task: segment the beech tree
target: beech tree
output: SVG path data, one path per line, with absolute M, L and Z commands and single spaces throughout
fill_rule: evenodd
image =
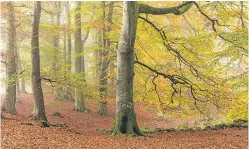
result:
M 108 67 L 109 63 L 109 55 L 111 43 L 110 39 L 107 34 L 111 32 L 111 27 L 113 12 L 114 2 L 109 2 L 108 7 L 109 8 L 107 16 L 107 25 L 105 25 L 105 15 L 106 17 L 105 10 L 105 6 L 106 8 L 105 2 L 102 2 L 103 14 L 102 13 L 103 17 L 103 38 L 102 36 L 103 48 L 101 52 L 100 50 L 101 58 L 101 65 L 99 79 L 100 80 L 99 85 L 100 99 L 98 113 L 101 115 L 107 115 L 107 102 L 106 100 L 108 92 L 107 89 Z
M 166 8 L 157 8 L 153 7 L 143 4 L 139 4 L 136 2 L 128 1 L 130 2 L 123 2 L 123 20 L 117 55 L 117 74 L 116 109 L 116 113 L 114 125 L 112 131 L 114 132 L 135 134 L 142 135 L 142 133 L 139 128 L 136 120 L 136 116 L 133 103 L 133 87 L 134 65 L 134 48 L 136 36 L 136 30 L 139 13 L 153 14 L 156 15 L 167 14 L 171 14 L 180 15 L 187 11 L 191 6 L 193 2 L 186 2 L 179 6 Z
M 15 39 L 16 30 L 14 22 L 15 22 L 14 17 L 14 8 L 12 4 L 12 2 L 6 2 L 7 10 L 8 10 L 7 15 L 7 39 L 8 39 L 7 43 L 6 62 L 6 63 L 7 83 L 5 101 L 4 106 L 5 107 L 7 112 L 11 114 L 16 114 L 16 110 L 15 106 L 16 100 L 16 79 L 17 75 L 16 70 L 16 60 L 15 56 L 16 56 L 15 42 L 14 38 Z
M 75 31 L 75 54 L 77 54 L 77 57 L 75 59 L 75 71 L 76 73 L 80 73 L 82 72 L 81 67 L 82 69 L 82 56 L 80 55 L 82 51 L 81 33 L 81 11 L 80 13 L 81 7 L 81 2 L 79 1 L 78 1 L 74 3 L 76 3 L 75 21 L 76 30 Z M 85 111 L 85 107 L 84 98 L 80 85 L 76 86 L 75 97 L 75 106 L 74 110 L 81 112 L 83 112 Z M 82 79 L 81 81 L 83 81 Z
M 64 39 L 65 40 L 64 43 L 64 52 L 65 64 L 66 62 L 68 66 L 67 67 L 68 72 L 65 77 L 65 78 L 69 77 L 68 74 L 69 73 L 71 73 L 71 65 L 72 61 L 71 59 L 72 45 L 71 32 L 65 32 Z M 68 100 L 73 100 L 71 96 L 72 94 L 72 90 L 69 85 L 70 85 L 70 82 L 69 84 L 67 80 L 67 84 L 65 88 L 64 86 L 64 95 L 63 99 Z M 66 21 L 67 25 L 66 25 L 68 29 L 71 27 L 71 16 L 69 11 L 70 5 L 69 1 L 67 2 L 65 2 L 65 8 L 67 19 Z
M 67 35 L 67 59 L 68 57 L 67 61 L 68 65 L 68 70 L 71 71 L 71 52 L 72 48 L 71 33 L 69 32 L 68 31 L 66 37 Z M 66 7 L 65 5 L 66 9 L 67 19 L 67 27 L 69 28 L 71 25 L 71 16 L 69 11 L 70 5 L 69 1 L 65 3 Z
M 31 73 L 32 87 L 34 102 L 34 109 L 32 115 L 33 119 L 42 120 L 47 120 L 45 113 L 45 109 L 44 100 L 41 83 L 42 77 L 41 79 L 40 72 L 40 60 L 39 41 L 39 28 L 41 13 L 41 2 L 39 1 L 35 2 L 34 3 L 34 9 L 32 29 L 31 49 L 32 49 L 31 53 L 32 67 Z

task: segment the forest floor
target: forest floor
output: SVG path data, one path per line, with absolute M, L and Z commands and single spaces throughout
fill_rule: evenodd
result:
M 18 114 L 14 116 L 8 114 L 4 112 L 1 113 L 9 119 L 1 119 L 1 148 L 4 149 L 10 148 L 29 149 L 34 148 L 49 149 L 79 149 L 83 148 L 88 149 L 246 149 L 248 145 L 248 129 L 242 128 L 230 128 L 215 130 L 206 130 L 191 132 L 169 132 L 158 134 L 154 133 L 146 134 L 142 137 L 127 135 L 121 135 L 111 136 L 103 132 L 97 131 L 98 130 L 111 130 L 114 121 L 115 111 L 115 101 L 109 101 L 108 108 L 108 116 L 101 116 L 97 114 L 97 103 L 92 101 L 86 101 L 86 106 L 89 110 L 89 112 L 82 113 L 74 111 L 73 110 L 74 103 L 69 101 L 54 101 L 53 96 L 48 94 L 44 96 L 45 98 L 46 114 L 49 122 L 53 124 L 64 123 L 69 127 L 40 127 L 39 122 L 28 119 L 33 107 L 32 94 L 21 94 L 21 101 L 23 102 L 16 105 Z M 141 103 L 136 103 L 135 108 L 137 115 L 138 123 L 141 128 L 167 128 L 176 127 L 178 121 L 166 121 L 159 118 Z M 58 110 L 63 116 L 63 118 L 51 115 Z M 4 95 L 1 95 L 1 99 L 3 99 Z

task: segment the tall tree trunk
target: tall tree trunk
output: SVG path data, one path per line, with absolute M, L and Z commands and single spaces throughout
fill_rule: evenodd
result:
M 81 73 L 81 56 L 78 55 L 80 54 L 82 49 L 81 36 L 81 11 L 80 13 L 81 7 L 81 2 L 79 1 L 75 1 L 76 5 L 75 22 L 76 29 L 75 32 L 75 54 L 77 54 L 77 57 L 75 59 L 75 72 L 77 73 Z M 76 86 L 75 101 L 75 106 L 74 110 L 81 112 L 85 111 L 85 106 L 83 94 L 81 87 L 78 85 Z M 82 79 L 81 81 L 83 81 Z
M 69 29 L 71 26 L 71 18 L 69 10 L 70 6 L 70 4 L 68 0 L 66 3 L 65 1 L 65 7 L 67 18 L 67 26 L 68 30 L 65 36 L 64 41 L 64 47 L 65 45 L 64 50 L 65 50 L 64 53 L 64 57 L 66 58 L 65 61 L 66 62 L 68 66 L 67 69 L 68 71 L 65 77 L 70 77 L 69 76 L 69 73 L 71 73 L 71 51 L 72 47 L 71 38 L 71 31 L 70 33 Z M 73 100 L 72 98 L 72 94 L 73 92 L 70 87 L 70 85 L 67 81 L 67 84 L 65 88 L 63 89 L 65 90 L 64 93 L 64 99 L 67 100 Z M 66 44 L 67 42 L 67 46 Z M 66 79 L 68 78 L 64 78 Z
M 60 49 L 59 44 L 60 43 L 59 36 L 59 29 L 58 31 L 54 37 L 53 38 L 53 42 L 54 50 L 53 57 L 52 72 L 56 72 L 58 70 L 57 65 L 58 59 L 59 47 Z M 60 10 L 56 15 L 56 20 L 55 22 L 55 17 L 53 13 L 52 15 L 52 24 L 56 24 L 58 28 L 60 24 L 61 6 L 61 2 L 57 1 L 59 2 L 56 1 L 54 3 L 53 1 L 55 8 L 56 8 Z
M 115 122 L 112 131 L 122 133 L 129 133 L 133 134 L 142 135 L 142 134 L 137 124 L 135 110 L 134 112 L 133 97 L 133 87 L 134 65 L 134 46 L 136 35 L 136 31 L 137 21 L 139 10 L 139 6 L 136 2 L 128 1 L 123 3 L 123 22 L 120 39 L 118 48 L 117 57 L 117 65 L 118 63 L 117 72 L 117 79 L 116 104 L 116 111 Z
M 167 14 L 171 14 L 180 15 L 189 10 L 193 2 L 186 2 L 180 6 L 164 8 L 157 8 L 153 7 L 143 4 L 139 4 L 133 1 L 123 2 L 123 23 L 119 43 L 117 55 L 117 79 L 116 102 L 116 112 L 115 121 L 113 129 L 114 132 L 127 133 L 132 133 L 142 135 L 142 134 L 139 128 L 136 121 L 136 117 L 133 104 L 133 87 L 134 65 L 134 47 L 136 35 L 136 31 L 137 21 L 139 13 L 153 14 L 156 15 Z
M 94 52 L 96 52 L 95 59 L 96 57 L 96 79 L 99 79 L 100 78 L 100 74 L 102 62 L 101 52 L 102 50 L 102 36 L 101 38 L 102 34 L 101 32 L 98 28 L 96 31 L 96 42 L 98 46 L 98 49 Z M 98 87 L 99 89 L 99 86 Z
M 59 66 L 57 64 L 60 60 L 61 59 L 60 54 L 61 53 L 63 53 L 60 50 L 60 38 L 59 31 L 61 15 L 61 3 L 60 1 L 54 2 L 55 4 L 56 9 L 57 7 L 58 12 L 56 16 L 56 24 L 58 28 L 58 31 L 54 39 L 55 54 L 54 56 L 55 62 L 54 62 L 55 64 L 54 75 L 56 75 L 56 72 L 60 70 Z M 58 83 L 55 88 L 55 97 L 56 95 L 55 99 L 58 100 L 64 100 L 64 93 L 62 85 L 59 83 Z
M 41 12 L 41 3 L 42 2 L 38 1 L 36 3 L 35 1 L 34 11 L 34 15 L 32 27 L 32 33 L 31 46 L 32 50 L 31 54 L 32 66 L 31 74 L 32 82 L 32 87 L 34 102 L 34 109 L 32 115 L 33 119 L 42 120 L 46 120 L 44 100 L 43 95 L 41 83 L 40 70 L 40 63 L 39 44 L 39 27 Z
M 14 44 L 15 42 L 15 61 L 16 67 L 16 71 L 19 75 L 21 72 L 20 73 L 21 69 L 19 66 L 20 66 L 20 61 L 19 61 L 20 59 L 19 52 L 17 48 L 17 37 L 15 32 Z M 17 79 L 16 82 L 16 103 L 21 103 L 20 96 L 20 86 L 19 79 Z
M 20 84 L 18 80 L 16 82 L 16 103 L 21 103 L 20 96 Z
M 25 81 L 23 77 L 21 77 L 20 80 L 20 84 L 19 85 L 20 89 L 20 93 L 27 93 L 25 86 Z M 21 61 L 19 53 L 18 55 L 18 66 L 19 70 L 24 71 L 23 68 L 24 70 L 23 65 Z
M 6 55 L 7 53 L 6 62 L 7 81 L 6 96 L 5 100 L 6 100 L 4 107 L 5 106 L 7 112 L 11 114 L 16 114 L 16 110 L 15 106 L 16 100 L 16 63 L 15 54 L 16 56 L 15 49 L 15 43 L 14 38 L 15 40 L 16 29 L 14 23 L 15 22 L 14 17 L 14 9 L 12 5 L 12 2 L 6 2 L 7 7 L 8 11 L 7 16 L 7 20 L 8 36 L 7 50 Z
M 108 12 L 107 21 L 108 23 L 106 27 L 105 22 L 105 2 L 102 2 L 103 14 L 103 25 L 104 23 L 103 30 L 103 49 L 101 52 L 102 61 L 101 66 L 99 87 L 100 97 L 99 108 L 98 113 L 101 115 L 107 115 L 107 100 L 106 102 L 107 94 L 107 85 L 108 69 L 109 57 L 110 45 L 110 41 L 109 37 L 106 36 L 106 33 L 108 33 L 111 31 L 111 27 L 113 11 L 114 2 L 110 2 L 109 4 L 109 8 Z
M 71 71 L 71 58 L 72 44 L 71 37 L 71 33 L 69 30 L 67 33 L 67 49 L 68 65 L 68 70 Z M 70 5 L 69 0 L 67 3 L 66 1 L 66 5 L 67 21 L 67 28 L 69 29 L 71 26 L 71 16 L 69 11 Z
M 84 54 L 81 56 L 81 71 L 83 75 L 83 80 L 86 84 L 85 75 L 85 59 L 83 58 L 85 58 Z M 81 45 L 82 43 L 81 49 L 81 53 L 84 53 L 84 48 L 86 42 L 88 38 L 90 32 L 90 28 L 87 28 L 86 34 L 85 35 L 83 39 Z

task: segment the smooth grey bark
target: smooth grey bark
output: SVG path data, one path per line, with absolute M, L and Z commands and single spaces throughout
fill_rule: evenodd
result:
M 114 2 L 109 2 L 109 8 L 107 16 L 107 26 L 105 26 L 105 15 L 106 17 L 105 10 L 105 2 L 102 2 L 103 14 L 103 18 L 102 18 L 104 26 L 103 27 L 103 40 L 102 38 L 103 43 L 103 47 L 102 51 L 100 51 L 102 60 L 100 72 L 99 79 L 99 87 L 100 97 L 99 108 L 98 113 L 101 115 L 107 115 L 107 109 L 104 108 L 107 108 L 107 102 L 106 100 L 108 92 L 107 89 L 107 81 L 108 73 L 109 55 L 110 47 L 111 45 L 110 38 L 106 36 L 106 32 L 107 34 L 111 31 L 111 27 L 113 12 Z M 104 103 L 106 104 L 101 104 Z
M 12 3 L 13 2 L 6 2 L 7 10 L 7 29 L 8 27 L 7 34 L 7 42 L 6 61 L 6 67 L 7 81 L 6 94 L 5 98 L 6 102 L 5 101 L 4 106 L 7 112 L 11 114 L 16 114 L 16 110 L 15 106 L 16 100 L 16 79 L 17 75 L 16 68 L 16 61 L 15 57 L 16 53 L 15 47 L 15 43 L 14 38 L 15 40 L 16 29 L 14 23 L 15 22 L 14 17 L 14 9 Z
M 136 116 L 134 109 L 133 102 L 133 87 L 134 65 L 134 47 L 136 35 L 136 30 L 137 22 L 139 11 L 139 6 L 136 2 L 128 1 L 124 1 L 123 4 L 123 19 L 122 26 L 117 55 L 117 79 L 116 102 L 116 111 L 115 122 L 112 131 L 122 133 L 128 133 L 133 134 L 142 135 L 142 133 L 137 125 Z
M 75 72 L 77 73 L 81 73 L 81 57 L 80 55 L 82 51 L 81 34 L 81 11 L 80 13 L 81 7 L 81 2 L 79 1 L 74 2 L 76 3 L 75 21 L 75 28 L 76 26 L 75 33 L 75 54 L 77 54 L 77 57 L 75 59 Z M 77 85 L 76 87 L 75 96 L 75 105 L 74 110 L 81 112 L 84 112 L 85 110 L 85 106 L 83 93 L 81 89 L 81 86 Z M 83 81 L 85 80 L 80 80 Z
M 39 44 L 39 28 L 41 13 L 41 3 L 40 1 L 36 1 L 34 5 L 34 11 L 32 29 L 31 49 L 32 49 L 31 53 L 32 67 L 31 73 L 32 87 L 34 102 L 34 109 L 32 115 L 33 119 L 42 120 L 47 120 L 45 113 L 45 108 L 43 95 L 41 83 L 40 68 L 40 63 Z
M 156 8 L 143 4 L 139 4 L 133 1 L 124 1 L 123 4 L 123 18 L 121 34 L 118 47 L 117 58 L 117 78 L 116 101 L 116 113 L 114 125 L 112 131 L 120 133 L 128 133 L 140 135 L 143 135 L 139 128 L 137 124 L 135 110 L 134 112 L 133 97 L 133 87 L 134 65 L 134 46 L 135 42 L 136 34 L 137 21 L 139 13 L 156 14 L 154 15 L 163 14 L 167 14 L 172 13 L 176 15 L 179 15 L 187 11 L 191 6 L 193 2 L 186 2 L 179 6 L 167 8 Z

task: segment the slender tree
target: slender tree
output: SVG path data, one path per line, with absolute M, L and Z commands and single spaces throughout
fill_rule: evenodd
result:
M 15 44 L 14 38 L 15 40 L 16 29 L 14 23 L 15 22 L 14 17 L 14 9 L 12 3 L 13 2 L 6 2 L 7 10 L 8 10 L 7 15 L 7 27 L 8 31 L 7 36 L 7 50 L 6 54 L 7 54 L 6 60 L 6 64 L 7 82 L 6 95 L 5 99 L 6 101 L 4 105 L 4 108 L 5 106 L 7 112 L 11 114 L 16 114 L 16 110 L 15 106 L 16 100 L 16 76 L 17 78 L 16 69 L 16 61 L 15 57 L 16 53 Z
M 90 28 L 88 27 L 85 35 L 83 39 L 82 38 L 82 43 L 81 43 L 82 45 L 81 49 L 81 53 L 84 53 L 85 49 L 84 48 L 86 42 L 89 36 L 90 30 Z M 85 74 L 85 62 L 84 55 L 82 55 L 81 58 L 81 71 L 83 74 L 84 76 Z
M 76 28 L 75 33 L 75 54 L 77 54 L 77 57 L 75 59 L 75 72 L 77 73 L 81 73 L 81 65 L 82 63 L 80 53 L 81 55 L 82 50 L 81 33 L 81 11 L 80 13 L 81 7 L 81 2 L 79 1 L 78 1 L 74 3 L 76 3 L 75 23 Z M 75 98 L 75 106 L 74 110 L 81 112 L 85 111 L 85 107 L 84 98 L 81 88 L 78 84 L 76 87 Z M 83 81 L 82 79 L 81 81 Z
M 53 63 L 54 68 L 53 71 L 55 72 L 54 74 L 55 76 L 57 71 L 59 71 L 61 69 L 59 65 L 57 64 L 60 60 L 61 59 L 60 48 L 60 37 L 59 32 L 61 21 L 61 16 L 62 12 L 61 1 L 56 1 L 58 2 L 54 2 L 55 6 L 56 7 L 58 12 L 57 11 L 56 18 L 56 24 L 58 28 L 56 35 L 54 36 L 53 43 L 55 51 L 54 56 L 54 65 Z M 65 94 L 63 90 L 62 84 L 58 83 L 55 88 L 55 94 L 56 98 L 54 99 L 59 100 L 64 100 Z
M 67 18 L 67 29 L 68 29 L 66 33 L 65 31 L 64 40 L 64 59 L 66 64 L 67 62 L 67 70 L 68 70 L 64 77 L 66 81 L 66 86 L 64 88 L 65 91 L 63 92 L 64 96 L 63 99 L 66 100 L 73 100 L 72 97 L 72 91 L 70 87 L 70 82 L 67 81 L 67 78 L 70 76 L 67 74 L 71 73 L 71 53 L 72 48 L 71 33 L 69 29 L 70 29 L 71 23 L 71 16 L 69 11 L 70 5 L 69 1 L 68 1 L 66 2 L 65 3 L 65 10 Z
M 25 80 L 22 76 L 20 79 L 20 86 L 19 84 L 20 89 L 20 93 L 27 93 L 25 85 Z M 21 62 L 20 55 L 18 55 L 18 66 L 19 70 L 21 70 L 22 74 L 24 70 L 23 66 L 23 63 Z
M 67 61 L 68 65 L 68 70 L 71 71 L 71 58 L 72 44 L 71 37 L 71 33 L 69 30 L 67 33 L 67 55 L 68 61 L 67 59 L 68 63 Z M 70 5 L 69 1 L 67 1 L 66 4 L 67 21 L 67 27 L 69 28 L 71 25 L 71 16 L 69 11 Z
M 134 46 L 136 37 L 136 33 L 137 21 L 139 13 L 154 14 L 154 15 L 167 14 L 172 14 L 179 15 L 187 11 L 191 6 L 193 2 L 186 2 L 180 6 L 175 7 L 163 8 L 157 8 L 153 7 L 143 4 L 139 4 L 133 1 L 123 2 L 123 23 L 119 43 L 117 55 L 117 79 L 116 102 L 116 115 L 114 125 L 112 131 L 122 133 L 129 133 L 133 134 L 142 135 L 142 134 L 137 124 L 135 112 L 133 102 L 133 87 L 134 65 Z
M 103 12 L 102 17 L 103 15 L 102 21 L 103 19 L 103 34 L 102 32 L 103 37 L 102 42 L 103 40 L 103 48 L 101 52 L 100 51 L 102 60 L 99 79 L 100 80 L 99 85 L 100 99 L 98 113 L 101 115 L 107 115 L 107 102 L 106 100 L 108 92 L 107 91 L 107 85 L 108 71 L 109 57 L 110 45 L 111 47 L 110 39 L 106 34 L 110 32 L 111 31 L 111 27 L 113 12 L 114 2 L 110 2 L 109 4 L 109 8 L 107 16 L 107 25 L 105 25 L 105 18 L 106 14 L 105 10 L 106 6 L 104 0 L 102 3 Z
M 15 57 L 16 71 L 19 75 L 21 72 L 20 73 L 21 68 L 19 66 L 19 53 L 17 47 L 17 38 L 15 33 L 14 43 L 15 41 Z M 16 103 L 21 103 L 20 96 L 20 86 L 19 79 L 17 79 L 16 82 Z
M 59 45 L 60 43 L 59 36 L 59 32 L 57 32 L 53 37 L 53 44 L 54 48 L 53 59 L 52 68 L 52 72 L 56 72 L 58 70 L 57 65 L 58 59 L 59 47 L 60 49 Z M 56 24 L 57 26 L 57 28 L 60 24 L 61 8 L 61 2 L 58 2 L 57 1 L 53 2 L 54 5 L 57 10 L 60 10 L 55 14 L 57 15 L 51 14 L 51 18 L 52 24 Z
M 44 100 L 43 95 L 41 83 L 40 68 L 40 61 L 39 42 L 39 28 L 41 13 L 41 3 L 40 1 L 36 1 L 34 5 L 34 11 L 32 29 L 32 36 L 31 43 L 32 53 L 31 51 L 32 68 L 31 73 L 32 87 L 34 102 L 34 109 L 32 115 L 33 119 L 42 120 L 46 120 Z

